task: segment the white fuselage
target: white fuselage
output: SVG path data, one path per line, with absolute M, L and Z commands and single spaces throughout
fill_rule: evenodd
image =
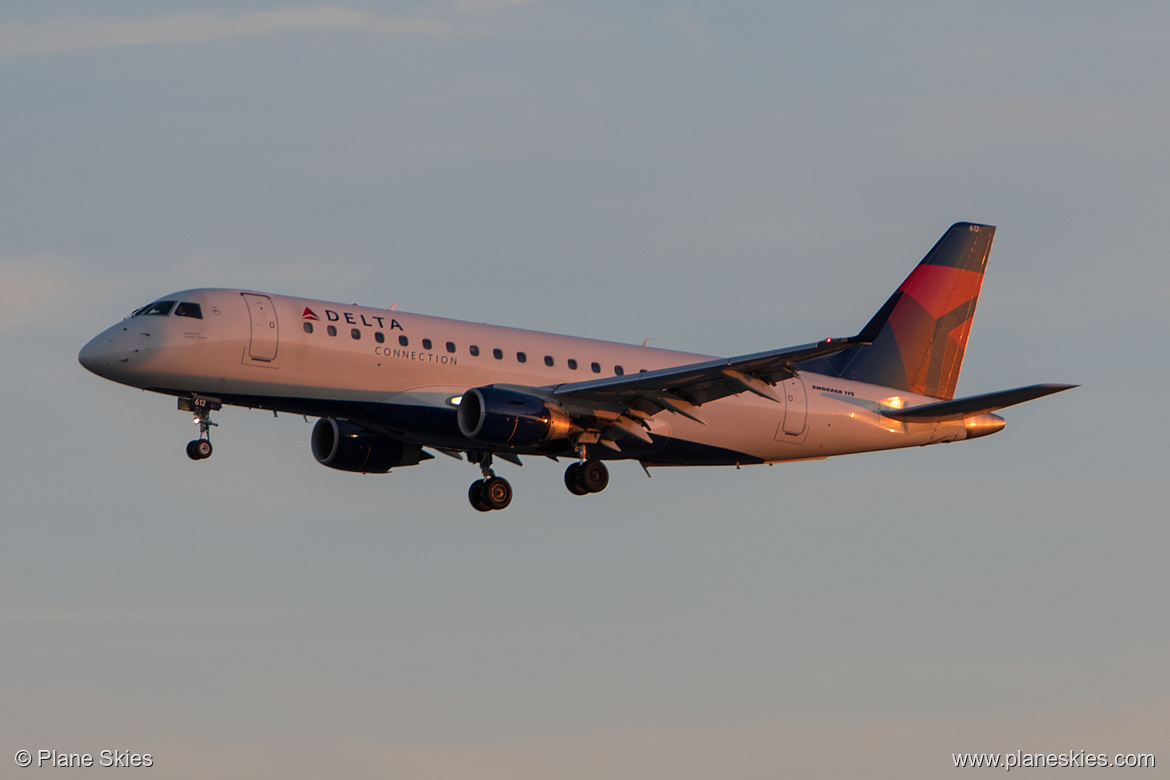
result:
M 225 403 L 373 422 L 379 429 L 418 445 L 454 449 L 470 448 L 454 423 L 458 400 L 471 388 L 494 384 L 542 387 L 694 363 L 709 356 L 460 321 L 445 318 L 239 290 L 199 289 L 176 293 L 163 299 L 188 304 L 188 316 L 137 314 L 97 335 L 81 352 L 80 361 L 93 372 L 117 382 L 178 396 L 200 394 L 222 398 Z M 646 421 L 654 443 L 599 455 L 606 458 L 631 457 L 652 465 L 695 465 L 788 461 L 957 440 L 996 431 L 1004 424 L 996 414 L 943 422 L 903 423 L 882 416 L 881 409 L 909 407 L 938 400 L 875 385 L 805 372 L 776 385 L 780 402 L 745 393 L 704 404 L 701 423 L 680 414 L 662 411 Z

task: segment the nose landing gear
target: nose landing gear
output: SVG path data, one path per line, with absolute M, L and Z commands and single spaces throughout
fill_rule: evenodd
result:
M 210 413 L 223 408 L 221 403 L 218 399 L 197 395 L 191 397 L 178 399 L 178 410 L 192 412 L 194 424 L 199 425 L 199 438 L 188 443 L 185 451 L 190 459 L 198 461 L 210 457 L 213 451 L 210 439 L 210 428 L 218 425 L 210 420 Z

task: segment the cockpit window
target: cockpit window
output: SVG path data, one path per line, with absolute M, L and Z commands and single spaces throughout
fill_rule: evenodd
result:
M 175 316 L 184 317 L 188 317 L 196 319 L 202 319 L 201 307 L 198 303 L 186 302 L 180 302 L 174 311 Z
M 132 316 L 166 316 L 170 314 L 171 310 L 175 305 L 176 301 L 158 301 L 136 311 Z

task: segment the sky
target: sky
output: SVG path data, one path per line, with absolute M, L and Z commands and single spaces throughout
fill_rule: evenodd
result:
M 1154 753 L 1159 777 L 1170 763 L 1170 534 L 1166 520 L 1166 353 L 1170 276 L 1163 233 L 1170 200 L 1170 8 L 1155 2 L 644 3 L 459 0 L 424 2 L 48 2 L 0 8 L 0 402 L 0 777 L 21 777 L 16 750 L 150 752 L 152 777 L 634 778 L 937 777 L 955 771 L 953 753 Z M 193 464 L 183 452 L 195 429 L 171 399 L 116 385 L 84 372 L 75 355 L 94 334 L 164 293 L 200 286 L 248 288 L 720 355 L 739 354 L 856 333 L 953 221 L 998 225 L 958 393 L 973 394 L 1040 382 L 1076 382 L 1081 388 L 1007 410 L 1005 431 L 973 442 L 767 467 L 651 470 L 615 463 L 605 493 L 575 498 L 552 461 L 499 466 L 517 493 L 508 510 L 481 516 L 466 504 L 476 468 L 444 457 L 377 477 L 330 471 L 313 461 L 304 419 L 230 408 L 216 414 L 215 457 Z M 1124 770 L 1076 769 L 1078 777 L 1115 777 Z

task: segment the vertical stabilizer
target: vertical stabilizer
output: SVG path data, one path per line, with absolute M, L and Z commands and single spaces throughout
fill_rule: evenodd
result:
M 953 398 L 995 228 L 987 225 L 956 223 L 943 236 L 859 334 L 859 338 L 870 343 L 836 355 L 800 363 L 797 367 L 802 370 L 892 387 L 910 392 L 948 400 Z

